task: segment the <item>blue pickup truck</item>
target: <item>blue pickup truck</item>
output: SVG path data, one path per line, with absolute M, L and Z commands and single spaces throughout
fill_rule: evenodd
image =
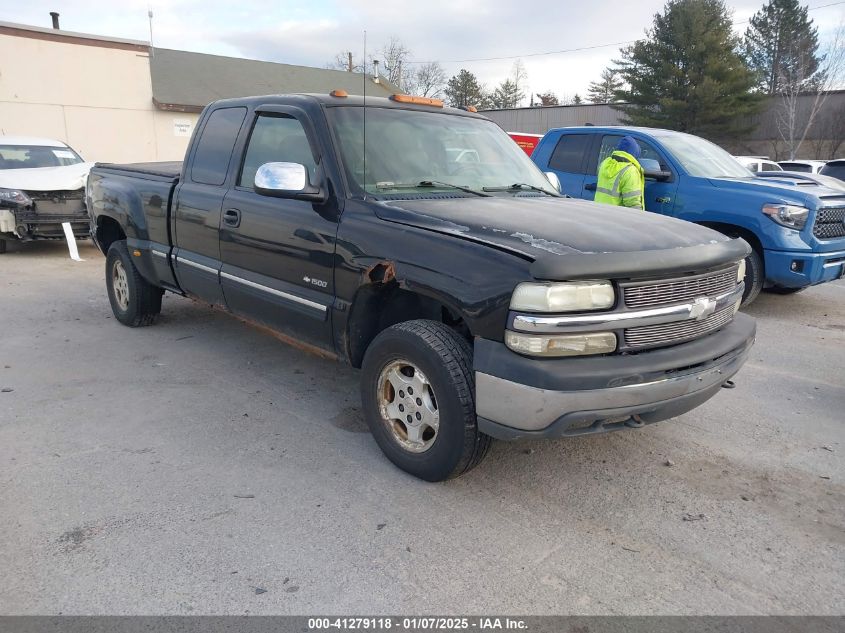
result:
M 782 294 L 791 294 L 809 286 L 845 277 L 845 193 L 796 179 L 760 179 L 715 144 L 692 135 L 667 130 L 646 128 L 585 126 L 553 129 L 544 136 L 531 158 L 544 172 L 553 172 L 559 179 L 562 192 L 572 197 L 594 199 L 598 163 L 613 151 L 623 135 L 631 135 L 642 147 L 641 163 L 646 175 L 645 202 L 647 210 L 705 225 L 730 236 L 743 238 L 754 248 L 746 261 L 744 306 L 750 304 L 763 288 Z

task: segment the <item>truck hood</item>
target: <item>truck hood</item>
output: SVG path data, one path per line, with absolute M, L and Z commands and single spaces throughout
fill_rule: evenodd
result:
M 831 198 L 845 198 L 845 192 L 812 183 L 805 181 L 790 180 L 786 177 L 782 179 L 762 178 L 742 178 L 738 179 L 726 178 L 710 179 L 709 182 L 718 189 L 742 195 L 749 194 L 756 194 L 760 199 L 760 203 L 769 202 L 791 203 L 809 207 L 816 207 L 819 200 Z
M 673 249 L 729 240 L 715 231 L 687 222 L 650 213 L 575 199 L 543 197 L 478 197 L 457 199 L 393 200 L 376 203 L 376 213 L 381 219 L 457 236 L 512 252 L 533 260 L 551 255 L 565 255 L 591 253 L 621 253 Z
M 78 163 L 73 165 L 27 169 L 12 169 L 0 170 L 0 188 L 17 189 L 27 191 L 47 191 L 76 190 L 85 187 L 87 176 L 94 163 Z

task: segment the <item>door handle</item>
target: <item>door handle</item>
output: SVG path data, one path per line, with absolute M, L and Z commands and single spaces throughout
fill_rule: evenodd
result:
M 241 217 L 241 212 L 236 209 L 226 209 L 223 214 L 223 222 L 228 226 L 234 227 L 238 227 L 240 223 Z
M 597 183 L 589 183 L 584 186 L 584 189 L 588 191 L 595 191 L 597 187 Z
M 663 196 L 665 197 L 658 197 L 656 198 L 656 202 L 661 204 L 668 203 L 671 201 L 671 197 L 667 197 Z

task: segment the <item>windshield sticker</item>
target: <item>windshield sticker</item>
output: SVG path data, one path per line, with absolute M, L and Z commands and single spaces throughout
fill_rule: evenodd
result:
M 66 159 L 74 159 L 75 155 L 71 151 L 67 150 L 57 150 L 55 149 L 51 151 L 57 158 Z

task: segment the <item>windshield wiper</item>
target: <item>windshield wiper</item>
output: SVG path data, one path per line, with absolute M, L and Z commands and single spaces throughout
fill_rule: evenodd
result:
M 519 191 L 527 189 L 547 194 L 547 195 L 555 197 L 566 197 L 558 192 L 553 192 L 549 190 L 526 183 L 515 183 L 507 186 L 491 187 L 483 187 L 483 191 L 487 192 L 508 191 Z
M 424 180 L 415 184 L 411 183 L 404 183 L 382 182 L 376 184 L 377 189 L 406 189 L 419 188 L 444 187 L 458 190 L 478 196 L 485 197 L 490 197 L 490 194 L 460 185 L 432 180 Z

